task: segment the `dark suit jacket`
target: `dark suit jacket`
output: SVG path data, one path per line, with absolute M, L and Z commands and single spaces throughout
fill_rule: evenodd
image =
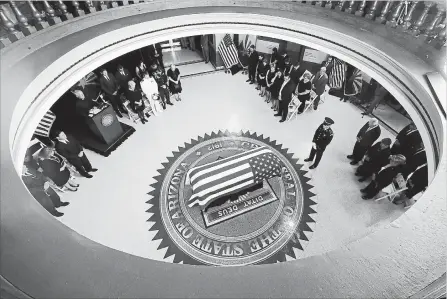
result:
M 381 142 L 378 142 L 372 146 L 367 152 L 366 155 L 368 159 L 367 163 L 374 165 L 376 169 L 379 169 L 389 163 L 389 159 L 391 154 L 391 150 L 389 146 L 384 149 L 381 148 Z
M 103 76 L 101 74 L 100 80 L 100 84 L 101 88 L 107 95 L 111 95 L 117 90 L 119 85 L 118 84 L 116 79 L 114 75 L 110 73 L 108 73 L 109 80 L 108 80 Z
M 328 77 L 326 73 L 320 78 L 320 73 L 318 72 L 315 76 L 313 80 L 312 81 L 313 86 L 314 84 L 316 94 L 318 95 L 322 95 L 324 93 L 326 85 L 328 82 Z
M 294 92 L 295 90 L 295 85 L 293 81 L 291 80 L 289 80 L 284 87 L 281 92 L 279 99 L 280 101 L 284 101 L 288 103 L 290 103 L 291 100 Z
M 296 70 L 292 65 L 292 68 L 289 73 L 289 75 L 291 79 L 295 84 L 295 85 L 299 85 L 298 84 L 300 80 L 300 79 L 304 72 L 305 71 L 303 67 L 298 67 Z
M 78 158 L 78 154 L 83 150 L 83 148 L 77 140 L 70 135 L 66 135 L 69 142 L 67 144 L 57 141 L 55 147 L 57 152 L 68 160 L 72 159 L 76 159 Z
M 398 166 L 392 166 L 383 169 L 378 172 L 375 179 L 376 182 L 383 187 L 385 187 L 392 183 L 393 179 L 400 173 L 401 173 L 403 169 L 403 168 L 402 164 Z
M 362 147 L 370 147 L 379 137 L 381 133 L 381 130 L 379 126 L 377 126 L 374 128 L 367 131 L 369 127 L 369 123 L 366 123 L 360 130 L 357 135 L 357 137 L 362 139 L 359 142 Z
M 124 73 L 124 75 L 121 74 L 121 72 L 117 71 L 115 74 L 116 81 L 119 86 L 120 86 L 122 90 L 124 90 L 128 88 L 128 83 L 132 78 L 130 73 L 127 69 L 123 69 Z
M 256 68 L 259 60 L 259 55 L 257 51 L 255 49 L 252 54 L 249 56 L 248 63 L 250 68 Z

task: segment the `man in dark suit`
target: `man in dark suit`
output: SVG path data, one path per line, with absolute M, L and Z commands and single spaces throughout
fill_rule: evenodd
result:
M 332 141 L 334 134 L 330 126 L 335 123 L 330 117 L 326 117 L 323 123 L 317 129 L 314 135 L 312 142 L 312 148 L 310 154 L 308 158 L 304 159 L 305 162 L 309 162 L 315 159 L 314 164 L 309 167 L 309 169 L 313 169 L 317 167 L 327 146 Z
M 117 71 L 115 74 L 115 78 L 119 86 L 120 90 L 120 92 L 124 92 L 127 89 L 128 83 L 132 78 L 130 72 L 121 65 L 118 65 L 117 70 Z
M 92 167 L 89 161 L 84 152 L 83 148 L 79 142 L 75 138 L 71 136 L 67 136 L 63 131 L 55 131 L 56 141 L 55 147 L 57 152 L 62 156 L 66 158 L 69 163 L 73 165 L 80 174 L 85 177 L 90 178 L 93 176 L 87 172 L 94 172 L 98 170 Z
M 328 82 L 328 77 L 326 73 L 326 69 L 325 67 L 321 67 L 319 72 L 315 75 L 313 80 L 312 81 L 312 88 L 315 92 L 317 96 L 314 100 L 313 104 L 314 110 L 317 110 L 318 106 L 319 103 L 321 99 L 321 95 L 325 92 L 326 85 Z
M 350 164 L 353 165 L 357 164 L 363 157 L 367 151 L 372 145 L 379 137 L 381 133 L 381 130 L 378 124 L 378 119 L 372 118 L 361 128 L 357 135 L 357 139 L 352 154 L 347 156 L 347 158 L 352 160 Z
M 378 142 L 367 151 L 363 164 L 359 166 L 355 174 L 356 176 L 360 176 L 359 182 L 363 182 L 373 174 L 378 172 L 383 166 L 388 165 L 391 154 L 390 146 L 391 144 L 391 138 L 385 138 Z
M 259 55 L 257 51 L 255 50 L 255 46 L 253 45 L 252 44 L 249 48 L 248 53 L 249 56 L 248 61 L 248 73 L 249 79 L 245 81 L 248 82 L 250 82 L 250 84 L 254 84 L 256 79 L 255 80 L 256 75 L 256 71 L 259 59 Z
M 402 154 L 408 158 L 407 156 L 411 155 L 415 148 L 419 146 L 422 142 L 422 138 L 417 128 L 413 122 L 403 128 L 398 134 L 394 143 L 391 150 L 393 154 Z
M 163 56 L 162 49 L 160 43 L 158 43 L 156 44 L 150 45 L 148 48 L 149 59 L 150 61 L 149 65 L 151 65 L 155 62 L 161 67 L 164 69 Z
M 303 67 L 300 67 L 300 62 L 298 61 L 296 61 L 290 66 L 288 71 L 290 78 L 296 87 L 298 85 L 299 81 L 303 74 L 304 74 L 305 70 Z
M 286 120 L 288 113 L 288 108 L 290 103 L 292 99 L 293 94 L 295 90 L 295 86 L 293 80 L 292 82 L 290 78 L 288 75 L 284 77 L 284 81 L 280 89 L 279 94 L 279 106 L 278 113 L 274 115 L 277 116 L 281 116 L 281 120 L 278 122 L 283 122 Z
M 106 95 L 110 101 L 116 113 L 119 117 L 123 117 L 122 114 L 126 111 L 121 102 L 118 93 L 119 86 L 117 81 L 113 74 L 109 73 L 106 69 L 102 69 L 101 71 L 100 84 L 101 88 L 106 94 Z
M 391 184 L 396 176 L 401 173 L 406 160 L 405 156 L 398 154 L 400 155 L 395 155 L 391 156 L 390 160 L 390 164 L 378 172 L 377 175 L 373 175 L 373 179 L 370 184 L 366 187 L 360 190 L 365 195 L 361 195 L 363 200 L 371 199 L 377 195 L 379 191 Z
M 427 164 L 423 164 L 418 167 L 415 171 L 411 173 L 407 180 L 406 184 L 407 190 L 404 191 L 404 195 L 402 199 L 405 203 L 405 207 L 411 206 L 414 202 L 413 197 L 427 188 L 428 184 L 428 171 Z
M 403 173 L 404 177 L 406 177 L 411 173 L 415 171 L 416 169 L 422 165 L 427 163 L 427 159 L 426 152 L 424 146 L 422 142 L 420 142 L 418 146 L 413 146 L 410 150 L 406 151 L 406 155 L 407 161 L 404 172 Z

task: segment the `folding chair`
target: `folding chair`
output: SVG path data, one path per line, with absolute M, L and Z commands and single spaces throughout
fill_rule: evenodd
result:
M 288 120 L 290 121 L 292 118 L 298 114 L 298 109 L 301 104 L 296 96 L 294 95 L 289 105 L 289 115 L 287 119 Z
M 128 118 L 134 122 L 135 123 L 140 120 L 140 119 L 139 115 L 132 110 L 130 106 L 130 103 L 127 99 L 123 104 L 123 105 L 127 112 Z

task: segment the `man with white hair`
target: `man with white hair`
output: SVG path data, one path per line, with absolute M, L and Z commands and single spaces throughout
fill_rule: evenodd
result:
M 379 126 L 378 119 L 372 118 L 361 128 L 357 135 L 357 137 L 352 154 L 347 156 L 347 158 L 352 160 L 350 164 L 355 165 L 362 159 L 365 154 L 379 137 L 381 133 L 381 130 Z
M 317 110 L 319 102 L 320 102 L 321 96 L 324 92 L 326 87 L 326 85 L 328 82 L 328 77 L 326 73 L 326 67 L 322 66 L 317 74 L 315 74 L 314 78 L 312 81 L 312 88 L 315 92 L 317 96 L 316 97 L 313 103 L 314 110 Z

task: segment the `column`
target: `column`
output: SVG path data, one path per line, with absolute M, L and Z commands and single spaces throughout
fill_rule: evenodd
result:
M 404 1 L 399 1 L 397 5 L 395 7 L 392 15 L 391 16 L 390 20 L 386 22 L 386 26 L 387 25 L 394 28 L 397 27 L 397 23 L 398 17 L 399 17 L 402 10 L 403 6 L 405 3 Z
M 86 5 L 86 7 L 87 13 L 91 13 L 96 12 L 96 8 L 94 6 L 93 1 L 85 1 Z
M 66 21 L 72 19 L 73 19 L 73 15 L 67 11 L 67 6 L 62 2 L 64 1 L 57 1 L 57 4 L 61 12 L 61 16 L 60 17 L 62 21 Z
M 324 7 L 324 8 L 328 9 L 332 9 L 333 7 L 333 1 L 326 1 L 326 3 Z
M 28 24 L 28 20 L 21 12 L 18 8 L 15 2 L 11 1 L 9 3 L 19 23 L 19 25 L 23 34 L 26 36 L 30 35 L 35 32 L 37 31 L 34 27 Z
M 404 30 L 408 30 L 412 25 L 412 18 L 414 11 L 416 7 L 419 2 L 420 1 L 413 1 L 412 5 L 411 5 L 409 10 L 407 14 L 404 18 L 402 25 L 402 27 Z
M 102 11 L 107 10 L 107 8 L 108 8 L 106 3 L 104 2 L 106 1 L 99 1 L 99 9 Z
M 435 35 L 435 27 L 441 22 L 443 14 L 445 13 L 446 9 L 438 6 L 437 8 L 437 12 L 435 16 L 428 26 L 427 27 L 424 33 L 424 36 L 427 37 L 431 37 Z
M 55 12 L 54 10 L 48 1 L 43 1 L 45 7 L 46 17 L 47 15 L 47 20 L 50 25 L 54 25 L 62 22 L 60 18 L 56 16 L 55 17 Z
M 379 1 L 374 1 L 369 9 L 368 15 L 367 13 L 365 17 L 368 19 L 373 20 L 375 19 L 375 17 L 377 8 Z
M 2 6 L 0 6 L 0 18 L 3 26 L 7 29 L 8 33 L 9 43 L 8 42 L 7 40 L 1 42 L 5 46 L 11 43 L 9 42 L 14 42 L 24 37 L 23 33 L 16 30 L 13 23 L 6 15 L 4 11 Z
M 33 1 L 27 1 L 30 8 L 32 12 L 34 19 L 34 25 L 37 30 L 42 30 L 48 27 L 49 27 L 49 23 L 42 20 L 42 16 L 35 7 L 33 3 Z
M 354 6 L 356 2 L 357 1 L 349 1 L 348 7 L 345 11 L 350 14 L 354 13 Z
M 78 1 L 72 1 L 72 6 L 73 4 L 74 10 L 73 15 L 76 17 L 84 16 L 85 15 L 85 11 L 80 8 L 80 5 Z
M 343 11 L 344 10 L 343 6 L 344 8 L 345 1 L 339 1 L 338 5 L 337 5 L 336 9 L 340 11 Z
M 386 2 L 385 2 L 382 8 L 381 13 L 379 17 L 374 20 L 379 23 L 384 24 L 386 23 L 387 15 L 389 11 L 392 4 L 393 3 L 388 1 Z
M 366 1 L 362 1 L 359 6 L 356 12 L 355 13 L 356 16 L 361 16 L 363 17 L 365 13 Z
M 413 26 L 411 30 L 411 34 L 415 36 L 416 36 L 420 35 L 421 31 L 420 29 L 423 24 L 424 24 L 427 17 L 428 12 L 430 9 L 434 4 L 433 2 L 429 1 L 424 1 L 424 9 L 422 13 L 416 22 Z

